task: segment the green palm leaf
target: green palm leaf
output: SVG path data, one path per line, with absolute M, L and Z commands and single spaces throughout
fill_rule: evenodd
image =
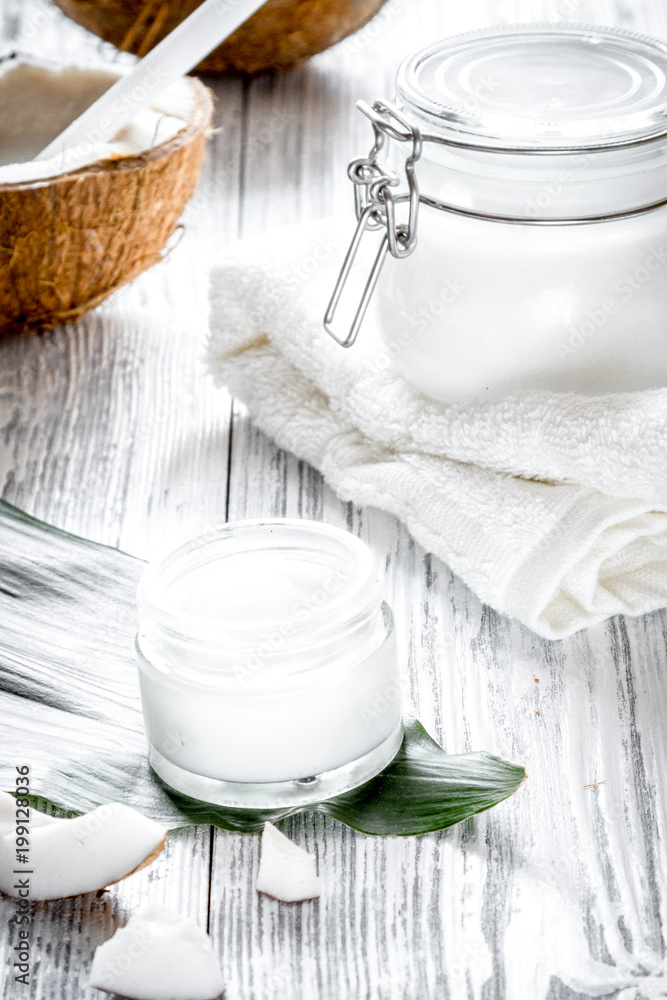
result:
M 212 823 L 222 828 L 249 832 L 260 829 L 265 819 L 278 820 L 302 809 L 289 809 L 262 813 L 225 809 L 191 800 L 167 791 L 148 766 L 134 656 L 135 592 L 144 564 L 130 556 L 54 529 L 0 500 L 0 723 L 5 751 L 0 766 L 0 788 L 13 790 L 16 766 L 30 765 L 32 791 L 66 812 L 84 812 L 108 801 L 122 801 L 173 828 L 198 823 Z M 417 721 L 408 721 L 402 751 L 382 774 L 358 789 L 311 807 L 365 833 L 408 835 L 442 829 L 493 806 L 514 793 L 526 776 L 523 768 L 482 752 L 455 756 L 445 754 Z

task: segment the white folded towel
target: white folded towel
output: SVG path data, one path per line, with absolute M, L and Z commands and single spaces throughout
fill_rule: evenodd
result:
M 548 638 L 560 638 L 617 613 L 642 614 L 667 605 L 667 389 L 597 397 L 531 391 L 494 402 L 447 404 L 424 397 L 392 368 L 370 316 L 355 347 L 344 351 L 322 330 L 322 318 L 354 221 L 349 220 L 287 230 L 241 244 L 213 270 L 211 282 L 211 329 L 209 363 L 214 376 L 244 402 L 257 425 L 280 445 L 317 467 L 341 498 L 379 507 L 403 519 L 417 541 L 448 564 L 482 600 Z

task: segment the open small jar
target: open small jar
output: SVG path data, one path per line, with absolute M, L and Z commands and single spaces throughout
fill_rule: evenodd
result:
M 533 25 L 503 26 L 446 39 L 406 60 L 398 71 L 396 103 L 359 104 L 375 129 L 371 154 L 350 164 L 349 175 L 355 186 L 359 227 L 324 325 L 346 347 L 353 342 L 374 289 L 382 355 L 421 392 L 449 402 L 487 399 L 525 390 L 573 391 L 589 395 L 667 386 L 667 118 L 667 43 L 628 32 L 587 25 Z M 358 249 L 374 235 L 380 250 L 350 333 L 339 329 L 337 307 Z
M 397 657 L 392 615 L 383 598 L 382 582 L 372 551 L 348 532 L 316 522 L 285 520 L 238 522 L 184 545 L 159 564 L 148 568 L 139 586 L 138 663 L 143 710 L 151 765 L 166 785 L 193 798 L 237 808 L 260 809 L 322 801 L 364 783 L 386 767 L 399 750 L 403 736 Z

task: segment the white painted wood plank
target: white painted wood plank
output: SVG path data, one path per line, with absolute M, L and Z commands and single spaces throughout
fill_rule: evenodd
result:
M 203 358 L 208 327 L 208 269 L 213 250 L 237 238 L 241 179 L 242 84 L 236 80 L 216 84 L 216 129 L 203 168 L 200 187 L 183 220 L 182 237 L 169 257 L 73 326 L 38 336 L 3 337 L 0 373 L 0 488 L 6 498 L 59 526 L 146 557 L 201 530 L 202 524 L 219 516 L 225 506 L 230 403 L 215 390 L 205 371 Z M 85 61 L 100 44 L 58 13 L 32 41 L 32 50 L 55 58 L 61 50 L 69 56 L 72 43 Z M 40 0 L 22 7 L 27 22 L 43 8 Z
M 14 981 L 10 965 L 11 948 L 19 942 L 11 923 L 16 904 L 3 897 L 0 901 L 0 922 L 3 927 L 0 956 L 4 980 L 3 999 L 14 1000 L 24 995 L 39 1000 L 99 1000 L 100 992 L 88 986 L 90 967 L 95 948 L 126 923 L 131 913 L 149 903 L 158 903 L 189 915 L 205 928 L 207 920 L 210 830 L 207 826 L 191 831 L 181 831 L 171 835 L 163 852 L 153 865 L 100 895 L 92 893 L 66 900 L 34 904 L 30 943 L 32 952 L 31 971 L 31 986 L 29 990 Z
M 239 136 L 242 118 L 242 85 L 234 82 L 220 86 L 216 125 L 221 129 L 211 142 L 198 195 L 190 206 L 183 239 L 168 260 L 116 295 L 95 312 L 72 326 L 37 337 L 5 337 L 0 344 L 0 480 L 4 497 L 36 515 L 85 536 L 147 556 L 200 530 L 201 523 L 225 508 L 229 406 L 205 377 L 202 359 L 207 328 L 207 269 L 212 245 L 236 237 L 239 199 Z M 210 830 L 205 827 L 177 833 L 155 865 L 103 895 L 36 905 L 32 942 L 34 950 L 32 996 L 45 1000 L 100 996 L 86 985 L 94 946 L 109 937 L 134 909 L 150 900 L 170 905 L 207 926 Z M 109 50 L 41 0 L 1 9 L 15 36 L 7 45 L 57 58 L 92 61 Z M 16 998 L 17 984 L 6 975 L 13 936 L 5 932 L 0 938 L 0 959 L 5 998 Z M 1 918 L 7 932 L 14 904 L 2 899 Z
M 483 607 L 449 571 L 413 544 L 404 529 L 382 513 L 340 504 L 315 474 L 257 434 L 239 407 L 234 420 L 229 512 L 234 516 L 311 516 L 349 527 L 367 540 L 387 567 L 388 593 L 396 614 L 401 653 L 411 679 L 411 699 L 417 714 L 450 752 L 484 748 L 526 764 L 529 782 L 513 800 L 449 833 L 411 840 L 366 838 L 316 816 L 294 820 L 285 826 L 294 839 L 318 853 L 326 884 L 322 900 L 295 910 L 254 896 L 248 875 L 241 888 L 245 941 L 242 960 L 227 965 L 230 998 L 273 996 L 418 1000 L 437 996 L 550 1000 L 617 993 L 621 984 L 637 997 L 664 985 L 665 831 L 665 739 L 659 716 L 666 692 L 665 616 L 607 624 L 563 643 L 548 643 Z M 268 157 L 286 162 L 287 196 L 274 207 L 271 196 L 277 164 L 265 163 L 252 204 L 244 207 L 244 233 L 332 211 L 346 211 L 345 163 L 365 148 L 364 126 L 352 117 L 341 135 L 339 179 L 317 187 L 327 154 L 307 130 L 308 151 L 269 149 Z M 239 917 L 230 906 L 229 887 L 234 871 L 258 867 L 258 841 L 217 832 L 210 920 L 230 953 Z M 617 24 L 612 4 L 498 3 L 489 5 L 489 20 L 476 4 L 459 13 L 453 31 L 514 20 L 578 20 Z M 329 119 L 345 120 L 339 99 L 385 95 L 390 84 L 360 61 L 363 78 L 350 85 L 350 70 L 328 97 Z M 272 116 L 269 85 L 263 93 L 255 91 L 250 111 L 263 123 Z M 618 23 L 647 30 L 641 19 L 623 7 Z M 397 31 L 403 41 L 412 31 L 397 10 Z M 302 102 L 309 110 L 325 103 L 310 90 Z M 627 675 L 641 669 L 642 699 Z M 331 159 L 339 157 L 338 143 L 328 141 Z M 664 20 L 650 29 L 664 35 Z
M 383 563 L 416 713 L 451 753 L 481 747 L 526 763 L 530 780 L 513 800 L 449 833 L 407 840 L 364 838 L 318 816 L 286 823 L 287 832 L 318 855 L 326 890 L 321 902 L 288 908 L 254 894 L 259 838 L 217 833 L 211 891 L 211 927 L 233 998 L 422 998 L 552 1000 L 595 995 L 612 965 L 629 979 L 627 998 L 660 989 L 657 973 L 664 961 L 665 783 L 665 616 L 611 623 L 563 643 L 547 643 L 484 608 L 446 568 L 430 558 L 385 514 L 340 503 L 313 472 L 254 431 L 240 406 L 235 409 L 229 501 L 230 517 L 278 514 L 319 518 L 348 527 L 369 541 Z M 206 320 L 204 269 L 214 250 L 236 236 L 330 212 L 350 211 L 346 161 L 368 147 L 367 124 L 353 109 L 357 97 L 391 96 L 394 69 L 402 55 L 440 35 L 505 21 L 561 19 L 617 23 L 667 37 L 664 7 L 656 2 L 618 3 L 599 0 L 477 0 L 465 6 L 422 0 L 418 10 L 406 0 L 389 1 L 379 35 L 373 26 L 292 74 L 253 82 L 216 84 L 222 127 L 205 169 L 206 201 L 197 199 L 186 216 L 188 232 L 173 257 L 75 327 L 35 340 L 13 338 L 0 344 L 0 479 L 5 497 L 69 529 L 146 556 L 225 517 L 229 401 L 209 386 L 200 363 Z M 181 834 L 161 861 L 106 897 L 40 906 L 36 929 L 41 966 L 35 970 L 35 997 L 88 999 L 84 973 L 93 947 L 142 899 L 159 897 L 205 920 L 208 874 L 208 830 Z M 101 45 L 56 15 L 32 45 L 93 58 Z M 39 4 L 14 0 L 3 10 L 6 20 L 29 17 Z M 0 938 L 2 968 L 9 942 Z M 3 901 L 2 920 L 13 906 Z

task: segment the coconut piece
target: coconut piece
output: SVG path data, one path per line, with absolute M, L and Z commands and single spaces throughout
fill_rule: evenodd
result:
M 125 927 L 118 929 L 112 938 L 97 948 L 92 962 L 90 986 L 134 1000 L 214 1000 L 222 995 L 224 987 L 218 961 L 213 949 L 211 938 L 190 919 L 158 905 L 152 905 L 142 909 L 132 916 Z
M 104 68 L 53 65 L 25 58 L 0 61 L 0 183 L 21 183 L 40 180 L 76 170 L 100 160 L 139 155 L 173 138 L 188 124 L 195 108 L 195 92 L 189 79 L 181 77 L 155 97 L 151 106 L 138 112 L 131 121 L 118 132 L 108 133 L 101 128 L 91 131 L 86 140 L 46 160 L 33 159 L 93 102 L 129 71 L 129 67 L 117 67 L 115 71 Z
M 262 836 L 261 857 L 256 886 L 257 891 L 280 901 L 287 902 L 306 901 L 320 896 L 320 881 L 316 873 L 315 859 L 302 848 L 290 841 L 285 835 L 269 822 L 265 822 Z
M 31 159 L 126 71 L 121 68 L 57 67 L 34 60 L 16 59 L 0 63 L 0 232 L 0 333 L 35 325 L 46 329 L 78 317 L 161 258 L 162 251 L 195 187 L 212 113 L 211 93 L 197 81 L 186 76 L 155 95 L 151 107 L 142 111 L 117 135 L 105 135 L 103 123 L 83 142 L 43 162 Z
M 60 819 L 45 825 L 30 825 L 28 850 L 18 847 L 15 833 L 11 832 L 0 837 L 0 890 L 13 898 L 21 898 L 21 876 L 15 873 L 20 868 L 28 880 L 30 900 L 36 901 L 65 898 L 105 888 L 153 862 L 165 845 L 167 829 L 129 807 L 115 802 L 96 808 L 92 812 L 70 819 Z M 27 857 L 27 862 L 17 861 L 17 850 Z
M 264 5 L 198 66 L 199 71 L 226 74 L 250 74 L 291 67 L 334 44 L 360 28 L 382 7 L 386 0 L 268 0 Z M 120 48 L 142 56 L 170 32 L 200 4 L 203 0 L 55 0 L 58 6 L 75 21 Z
M 29 820 L 25 820 L 25 811 L 22 807 L 17 817 L 17 803 L 15 798 L 7 792 L 0 791 L 0 836 L 15 832 L 17 824 L 24 825 L 34 828 L 48 825 L 59 822 L 59 818 L 47 815 L 38 811 L 32 807 L 28 807 L 29 815 Z

